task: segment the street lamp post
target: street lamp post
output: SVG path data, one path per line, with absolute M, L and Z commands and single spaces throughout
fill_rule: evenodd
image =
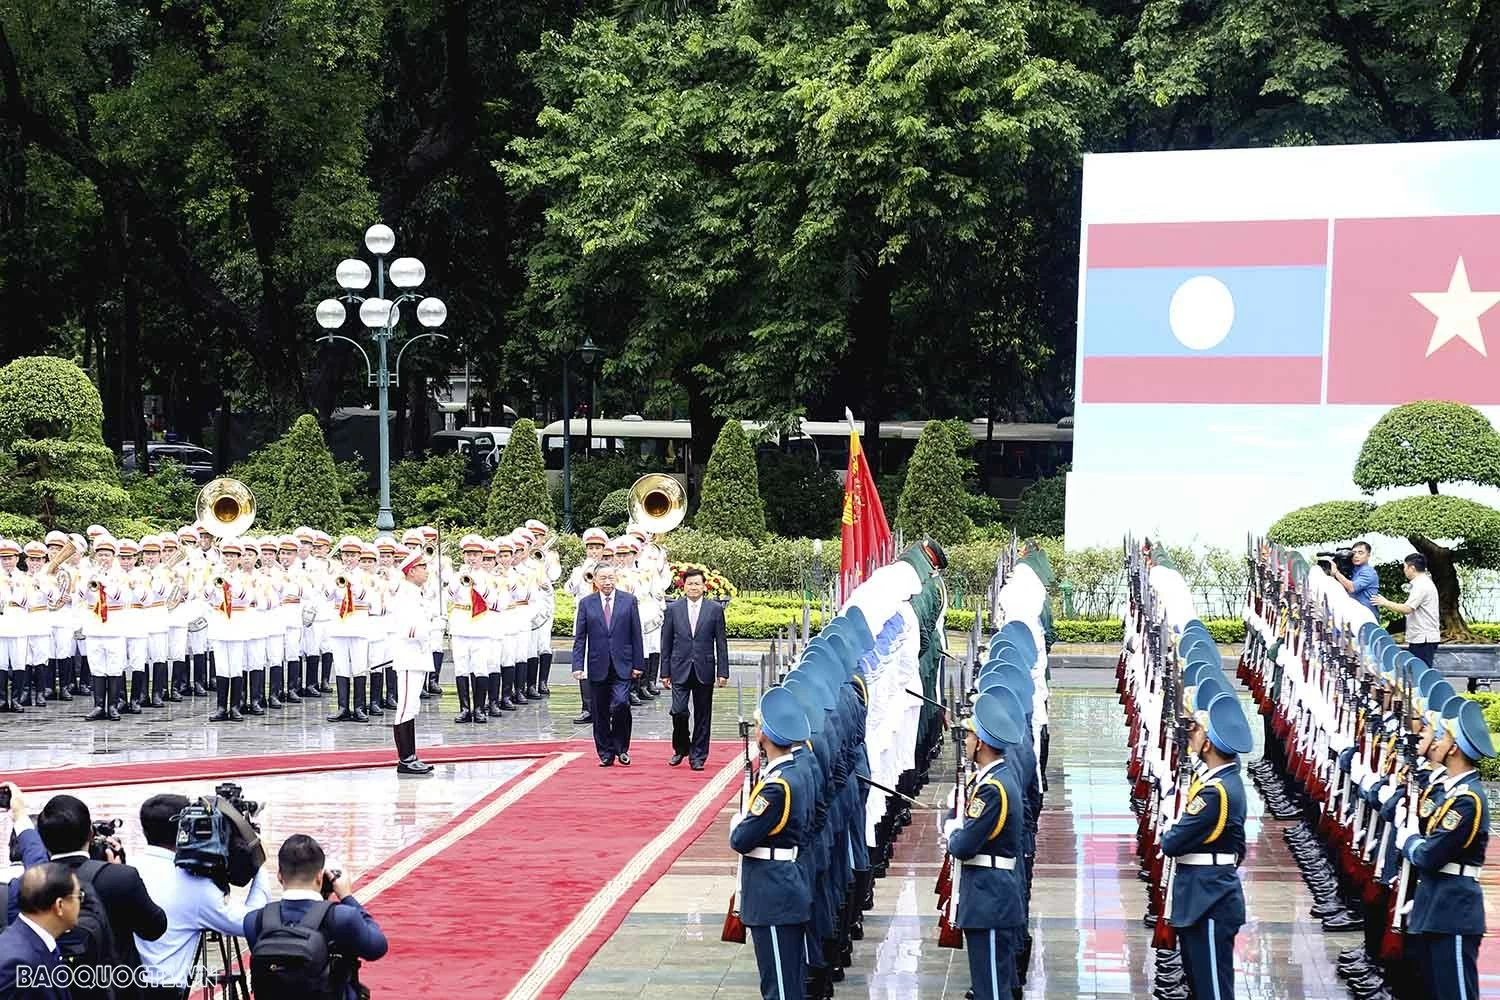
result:
M 389 388 L 398 385 L 401 358 L 413 343 L 427 338 L 446 339 L 445 335 L 434 331 L 446 321 L 447 308 L 439 298 L 422 296 L 414 290 L 426 279 L 425 266 L 417 258 L 396 258 L 387 269 L 385 258 L 394 249 L 395 235 L 387 225 L 375 224 L 365 232 L 365 246 L 376 257 L 376 294 L 371 298 L 358 293 L 369 286 L 372 273 L 368 264 L 357 258 L 344 259 L 336 268 L 336 280 L 346 294 L 321 301 L 316 308 L 317 323 L 326 330 L 337 330 L 348 317 L 344 303 L 358 303 L 360 321 L 370 332 L 378 347 L 378 367 L 372 365 L 368 352 L 353 338 L 330 333 L 318 340 L 340 340 L 354 345 L 365 359 L 368 383 L 378 387 L 378 420 L 380 503 L 376 521 L 377 531 L 394 531 L 395 524 L 390 499 Z M 401 320 L 400 305 L 417 301 L 417 320 L 428 331 L 406 338 L 397 354 L 394 367 L 389 364 L 388 349 L 394 330 Z M 387 273 L 393 286 L 405 290 L 391 299 L 385 298 Z
M 571 422 L 572 416 L 570 404 L 570 371 L 569 364 L 574 351 L 568 351 L 563 354 L 563 389 L 562 398 L 563 420 L 563 533 L 571 533 L 573 529 L 571 486 Z M 591 366 L 601 351 L 587 335 L 576 351 L 585 366 Z M 591 419 L 589 430 L 591 434 Z

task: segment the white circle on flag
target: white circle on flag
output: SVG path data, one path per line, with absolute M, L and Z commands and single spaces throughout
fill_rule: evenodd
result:
M 1172 332 L 1178 341 L 1191 350 L 1208 350 L 1218 345 L 1228 335 L 1234 320 L 1234 301 L 1231 292 L 1223 282 L 1209 275 L 1198 275 L 1183 282 L 1173 294 L 1169 309 L 1169 320 Z

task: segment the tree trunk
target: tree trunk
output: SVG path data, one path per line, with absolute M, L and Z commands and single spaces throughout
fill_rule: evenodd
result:
M 1441 636 L 1444 642 L 1472 642 L 1474 638 L 1463 618 L 1459 601 L 1460 587 L 1451 550 L 1419 535 L 1408 536 L 1409 543 L 1426 558 L 1429 573 L 1438 592 Z

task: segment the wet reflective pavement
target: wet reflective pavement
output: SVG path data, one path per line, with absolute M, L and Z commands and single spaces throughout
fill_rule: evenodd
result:
M 1126 735 L 1110 671 L 1068 670 L 1054 678 L 1048 793 L 1040 826 L 1032 912 L 1035 946 L 1026 997 L 1148 998 L 1153 954 L 1140 919 L 1146 901 L 1133 849 L 1136 821 L 1128 806 Z M 733 802 L 645 895 L 565 994 L 569 1000 L 668 996 L 754 1000 L 759 995 L 752 949 L 720 942 L 719 933 L 735 875 L 726 835 Z M 330 699 L 316 700 L 238 724 L 209 725 L 207 698 L 113 723 L 84 723 L 82 701 L 0 717 L 0 772 L 21 768 L 391 745 L 388 725 L 327 723 Z M 441 824 L 512 776 L 525 761 L 441 765 L 434 781 L 399 781 L 389 768 L 246 779 L 246 796 L 266 802 L 265 839 L 273 845 L 291 831 L 313 832 L 350 869 L 363 872 Z M 965 955 L 937 947 L 933 887 L 940 862 L 936 804 L 947 795 L 951 755 L 938 764 L 911 826 L 903 833 L 889 877 L 877 883 L 876 902 L 838 995 L 900 1000 L 961 997 L 968 986 Z M 1238 936 L 1235 953 L 1238 1000 L 1332 1000 L 1349 996 L 1332 972 L 1338 951 L 1361 943 L 1358 933 L 1329 934 L 1306 914 L 1312 901 L 1280 837 L 1285 824 L 1262 818 L 1262 802 L 1247 781 L 1249 855 L 1243 870 L 1250 921 Z M 580 711 L 577 685 L 560 669 L 554 672 L 553 697 L 483 726 L 454 724 L 457 702 L 450 681 L 443 701 L 424 701 L 417 726 L 419 745 L 564 739 L 589 735 L 570 720 Z M 97 818 L 125 818 L 127 848 L 139 848 L 138 804 L 163 786 L 140 785 L 81 791 Z M 642 740 L 670 735 L 666 696 L 635 710 L 635 733 Z M 1500 997 L 1500 948 L 1491 937 L 1481 949 L 1482 997 Z M 717 691 L 713 737 L 735 740 L 736 691 Z M 1490 927 L 1500 929 L 1500 885 L 1485 873 Z M 756 670 L 737 667 L 747 713 L 755 704 Z M 171 790 L 197 795 L 211 790 L 207 782 Z M 637 758 L 637 766 L 658 767 L 670 781 L 666 762 Z

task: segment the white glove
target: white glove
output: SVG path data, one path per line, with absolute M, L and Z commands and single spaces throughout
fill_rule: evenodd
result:
M 1367 772 L 1359 783 L 1362 790 L 1367 793 L 1383 780 L 1379 775 Z
M 1377 794 L 1379 803 L 1383 805 L 1387 803 L 1391 797 L 1395 795 L 1401 789 L 1398 784 L 1392 782 L 1381 788 Z
M 1395 833 L 1396 843 L 1400 852 L 1405 853 L 1408 842 L 1420 836 L 1420 831 L 1415 827 L 1402 825 L 1397 828 Z
M 731 818 L 729 825 L 732 832 L 745 818 L 745 813 L 737 811 Z
M 1345 734 L 1341 733 L 1336 733 L 1330 737 L 1329 744 L 1332 751 L 1336 754 L 1342 753 L 1345 750 L 1351 748 L 1354 744 L 1352 738 Z
M 956 811 L 958 799 L 958 789 L 956 786 L 950 790 L 947 799 L 946 804 L 948 811 Z
M 963 827 L 963 820 L 955 818 L 947 820 L 943 825 L 942 834 L 944 841 L 948 839 L 957 831 Z
M 1357 783 L 1362 782 L 1363 778 L 1370 773 L 1367 765 L 1362 757 L 1356 755 L 1351 762 L 1350 773 L 1352 779 Z

